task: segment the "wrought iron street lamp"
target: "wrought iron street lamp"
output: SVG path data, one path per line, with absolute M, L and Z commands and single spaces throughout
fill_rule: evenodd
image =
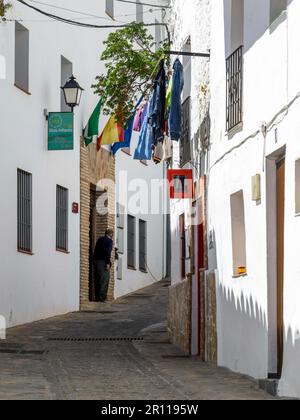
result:
M 82 94 L 84 90 L 77 82 L 75 77 L 71 76 L 70 78 L 63 87 L 61 87 L 62 91 L 63 91 L 66 104 L 71 108 L 72 112 L 76 106 L 79 106 Z

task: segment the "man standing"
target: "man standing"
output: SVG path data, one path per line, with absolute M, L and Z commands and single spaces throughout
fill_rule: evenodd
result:
M 114 233 L 112 229 L 108 229 L 105 233 L 104 237 L 99 238 L 96 245 L 94 255 L 94 259 L 98 276 L 100 281 L 100 302 L 104 302 L 107 300 L 107 296 L 110 278 L 110 272 L 112 265 L 111 260 L 111 256 L 113 248 L 113 237 Z

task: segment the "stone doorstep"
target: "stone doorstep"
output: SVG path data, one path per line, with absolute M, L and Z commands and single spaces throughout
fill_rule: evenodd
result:
M 258 381 L 259 385 L 259 388 L 263 390 L 273 397 L 277 397 L 278 395 L 279 380 L 277 379 L 264 379 Z

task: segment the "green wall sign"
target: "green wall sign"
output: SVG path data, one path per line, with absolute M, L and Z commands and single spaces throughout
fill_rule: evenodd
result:
M 74 150 L 74 122 L 73 113 L 67 112 L 62 113 L 49 113 L 48 120 L 48 151 L 65 150 Z

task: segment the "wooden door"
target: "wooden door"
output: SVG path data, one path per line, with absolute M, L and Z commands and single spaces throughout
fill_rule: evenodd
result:
M 186 275 L 186 247 L 185 228 L 185 214 L 184 214 L 180 216 L 180 222 L 179 220 L 180 228 L 180 233 L 181 251 L 181 273 L 182 279 L 185 279 Z
M 284 342 L 284 230 L 285 208 L 285 161 L 284 159 L 277 163 L 277 329 L 278 371 L 278 375 L 281 376 L 283 364 Z
M 198 286 L 198 316 L 199 322 L 198 341 L 199 355 L 202 361 L 205 361 L 205 354 L 206 336 L 205 338 L 206 330 L 206 325 L 205 290 L 205 270 L 207 269 L 206 262 L 207 258 L 206 243 L 206 234 L 205 201 L 205 184 L 203 184 L 202 193 L 197 203 L 197 264 Z

